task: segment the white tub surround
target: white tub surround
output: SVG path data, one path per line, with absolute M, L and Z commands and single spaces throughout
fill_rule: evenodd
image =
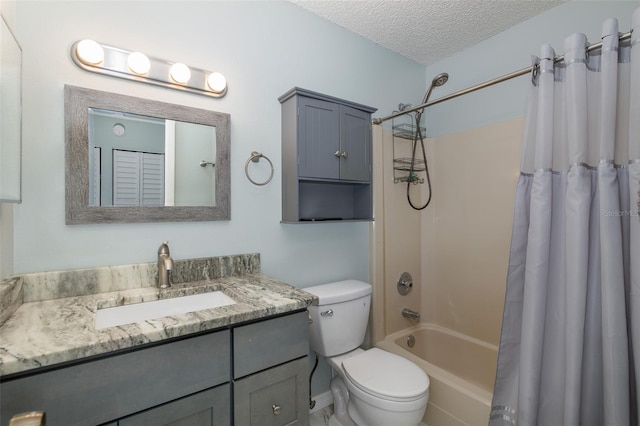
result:
M 255 254 L 176 261 L 173 287 L 161 290 L 155 287 L 154 264 L 147 264 L 24 275 L 21 279 L 5 280 L 0 287 L 1 294 L 22 295 L 11 298 L 16 302 L 11 305 L 14 312 L 0 327 L 0 375 L 4 376 L 168 339 L 302 309 L 317 303 L 317 297 L 279 281 L 259 273 L 259 255 Z M 97 330 L 95 326 L 95 312 L 102 308 L 203 293 L 221 291 L 234 300 L 235 304 Z

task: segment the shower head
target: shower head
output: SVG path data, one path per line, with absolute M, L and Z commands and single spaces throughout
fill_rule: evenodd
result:
M 434 87 L 438 87 L 442 86 L 448 81 L 449 75 L 446 73 L 440 73 L 434 77 L 430 86 L 423 99 L 422 104 L 426 104 L 428 100 Z
M 432 86 L 437 87 L 439 87 L 443 85 L 447 82 L 449 77 L 448 73 L 443 73 L 436 75 L 432 81 Z

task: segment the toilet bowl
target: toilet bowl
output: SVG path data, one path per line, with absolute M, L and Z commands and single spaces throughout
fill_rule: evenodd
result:
M 428 376 L 415 364 L 404 358 L 377 348 L 367 350 L 357 349 L 344 355 L 332 357 L 327 360 L 334 373 L 333 381 L 341 381 L 348 391 L 344 409 L 339 402 L 334 405 L 338 423 L 346 426 L 351 424 L 338 414 L 342 411 L 347 411 L 349 417 L 356 425 L 381 426 L 414 426 L 420 423 L 425 411 L 428 399 L 429 381 Z
M 420 423 L 426 409 L 429 393 L 429 379 L 422 369 L 407 359 L 378 348 L 365 350 L 358 348 L 364 340 L 369 312 L 371 289 L 369 284 L 354 280 L 349 280 L 305 288 L 305 290 L 319 297 L 319 305 L 308 307 L 311 319 L 310 330 L 311 348 L 320 355 L 325 356 L 332 369 L 331 389 L 334 405 L 334 414 L 329 425 L 355 426 L 414 426 Z

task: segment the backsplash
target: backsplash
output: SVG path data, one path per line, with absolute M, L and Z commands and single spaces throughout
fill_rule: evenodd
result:
M 225 277 L 256 273 L 260 272 L 260 254 L 247 254 L 194 259 L 174 260 L 174 266 L 171 275 L 171 282 L 175 284 L 194 281 L 214 279 Z M 157 275 L 157 269 L 153 263 L 155 273 L 154 280 Z
M 5 293 L 15 296 L 16 292 L 22 292 L 22 303 L 87 295 L 108 292 L 155 286 L 157 279 L 157 265 L 154 261 L 149 263 L 47 272 L 31 273 L 3 280 L 0 286 L 3 307 L 5 303 Z M 192 259 L 174 259 L 174 265 L 171 275 L 171 282 L 175 284 L 186 282 L 214 279 L 260 272 L 260 253 L 255 253 Z M 22 285 L 18 285 L 17 281 L 22 281 Z

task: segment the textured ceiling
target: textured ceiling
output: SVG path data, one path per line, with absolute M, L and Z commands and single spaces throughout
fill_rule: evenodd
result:
M 567 0 L 289 0 L 323 18 L 324 18 L 417 62 L 428 65 L 471 46 L 544 11 L 560 4 Z

